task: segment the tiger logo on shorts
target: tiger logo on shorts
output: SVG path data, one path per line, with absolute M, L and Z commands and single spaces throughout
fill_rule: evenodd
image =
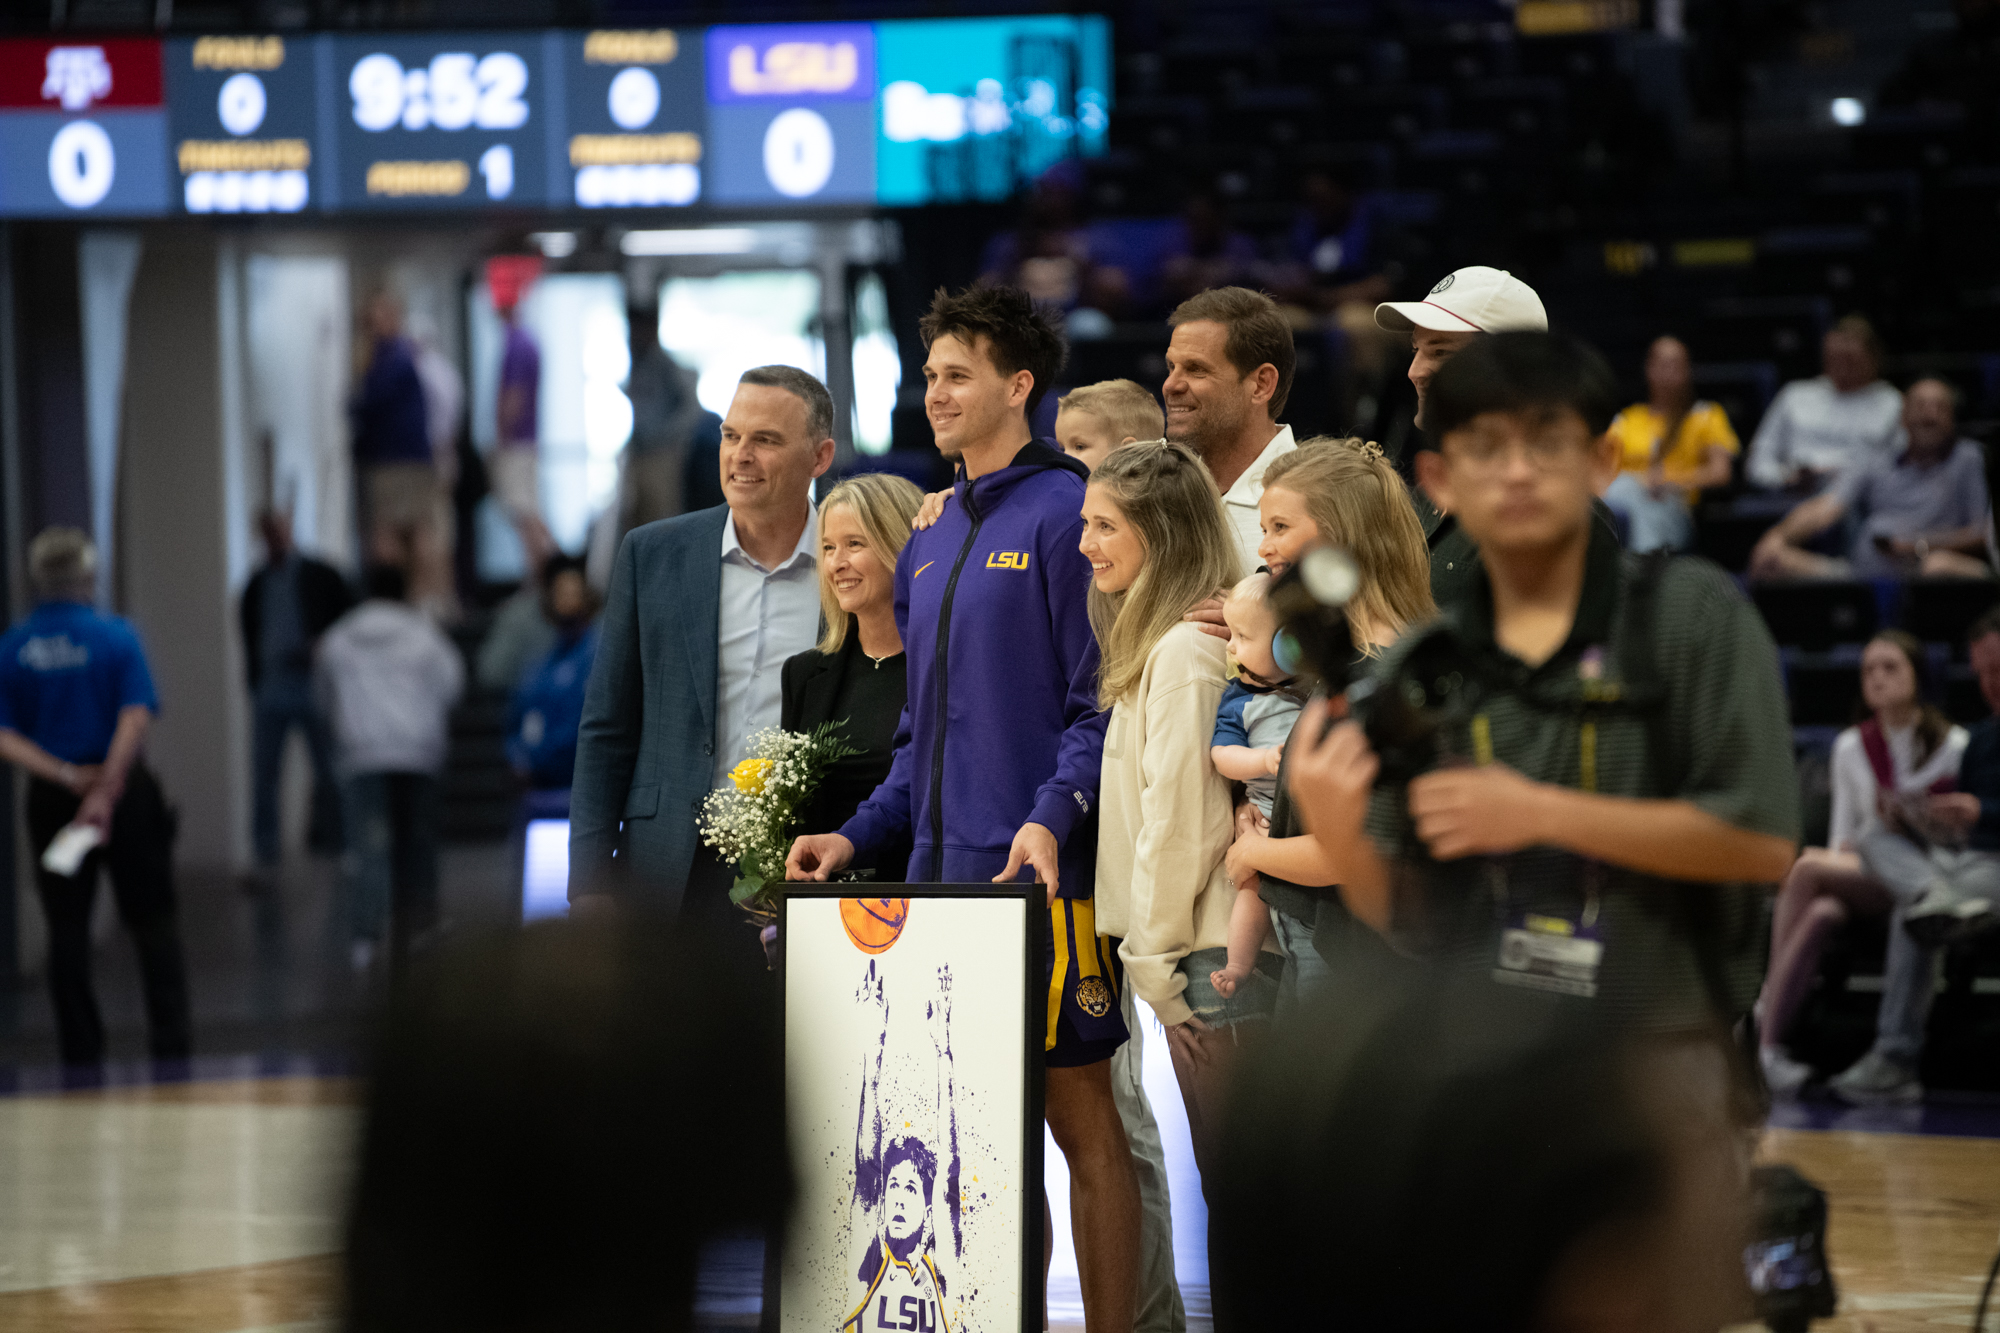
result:
M 1112 992 L 1102 977 L 1091 976 L 1080 979 L 1076 991 L 1076 1001 L 1080 1009 L 1092 1018 L 1102 1018 L 1110 1012 L 1114 1003 Z

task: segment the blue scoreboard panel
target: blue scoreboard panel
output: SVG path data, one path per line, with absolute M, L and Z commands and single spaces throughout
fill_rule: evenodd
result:
M 167 39 L 0 40 L 0 216 L 42 217 L 635 209 L 853 207 L 1004 198 L 1061 158 L 1101 154 L 1111 101 L 1109 23 L 1100 17 L 1052 15 L 1015 18 L 526 32 L 258 34 Z

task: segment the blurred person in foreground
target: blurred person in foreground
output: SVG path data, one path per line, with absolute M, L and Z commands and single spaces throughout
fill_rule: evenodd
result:
M 853 476 L 834 487 L 820 504 L 819 590 L 825 630 L 816 646 L 787 660 L 782 669 L 782 728 L 807 733 L 824 724 L 838 724 L 838 738 L 856 751 L 830 764 L 811 802 L 797 813 L 794 823 L 800 833 L 828 833 L 843 827 L 889 775 L 897 733 L 907 702 L 907 658 L 896 618 L 895 579 L 897 561 L 922 498 L 913 483 L 886 473 Z M 906 833 L 879 850 L 868 867 L 877 881 L 901 882 L 907 871 L 911 841 Z
M 512 767 L 533 793 L 564 793 L 561 804 L 566 812 L 568 788 L 572 785 L 579 728 L 587 684 L 598 643 L 596 619 L 598 599 L 586 580 L 583 559 L 558 553 L 544 566 L 544 615 L 556 638 L 549 650 L 525 671 L 510 700 L 507 751 Z
M 1845 471 L 1893 451 L 1902 407 L 1902 394 L 1880 378 L 1883 347 L 1871 323 L 1861 315 L 1849 315 L 1836 322 L 1822 338 L 1822 375 L 1786 384 L 1771 402 L 1752 441 L 1745 466 L 1746 479 L 1755 487 L 1815 493 Z
M 141 752 L 159 705 L 143 648 L 130 623 L 93 610 L 97 550 L 81 531 L 58 527 L 39 533 L 28 549 L 29 572 L 38 602 L 29 615 L 0 638 L 0 758 L 27 773 L 26 818 L 38 889 L 49 930 L 48 978 L 63 1063 L 94 1066 L 105 1058 L 105 1033 L 91 982 L 91 921 L 100 867 L 109 870 L 120 918 L 132 938 L 140 967 L 153 1059 L 184 1059 L 191 1054 L 191 1014 L 178 922 L 172 858 L 176 819 Z M 40 863 L 56 835 L 71 824 L 89 826 L 103 840 L 69 876 L 58 875 Z
M 1346 974 L 1246 1064 L 1225 1136 L 1230 1168 L 1213 1205 L 1213 1261 L 1217 1283 L 1236 1293 L 1242 1327 L 1268 1330 L 1313 1328 L 1479 1330 L 1483 1333 L 1708 1333 L 1750 1317 L 1742 1254 L 1750 1234 L 1748 1197 L 1730 1123 L 1701 1092 L 1726 1077 L 1720 1047 L 1622 1042 L 1586 1014 L 1470 978 Z
M 1868 850 L 1904 831 L 1907 820 L 1954 843 L 1963 829 L 1939 824 L 1930 809 L 1954 810 L 1959 803 L 1932 799 L 1954 789 L 1969 735 L 1922 697 L 1922 645 L 1906 632 L 1882 631 L 1864 647 L 1859 682 L 1870 716 L 1837 735 L 1832 754 L 1832 812 L 1827 848 L 1805 848 L 1781 885 L 1772 922 L 1769 967 L 1758 1006 L 1759 1056 L 1766 1086 L 1775 1096 L 1792 1096 L 1813 1076 L 1810 1067 L 1790 1056 L 1784 1041 L 1816 975 L 1825 938 L 1856 915 L 1889 917 L 1889 942 L 1873 1049 L 1830 1084 L 1836 1095 L 1855 1102 L 1915 1102 L 1923 1095 L 1916 1074 L 1934 989 L 1937 951 L 1917 943 L 1904 928 L 1906 910 L 1922 892 L 1930 869 L 1919 855 L 1920 880 L 1900 897 L 1868 867 Z M 1972 650 L 1990 658 L 2000 647 L 1997 641 Z
M 1750 560 L 1749 577 L 1764 580 L 1925 577 L 1988 577 L 1993 572 L 1984 560 L 1989 510 L 1984 452 L 1977 442 L 1958 436 L 1954 388 L 1939 379 L 1924 379 L 1913 384 L 1901 403 L 1902 449 L 1857 458 L 1821 493 L 1797 505 L 1759 540 Z M 1820 554 L 1806 545 L 1850 516 L 1857 526 L 1846 558 Z
M 355 602 L 345 579 L 332 566 L 296 550 L 290 512 L 272 508 L 259 517 L 266 558 L 240 595 L 238 614 L 253 711 L 253 845 L 257 868 L 249 887 L 258 893 L 273 887 L 280 858 L 280 791 L 285 747 L 294 728 L 304 732 L 313 769 L 313 807 L 310 842 L 316 850 L 338 850 L 339 802 L 330 731 L 312 692 L 312 655 L 321 637 Z
M 1414 424 L 1425 428 L 1429 388 L 1434 377 L 1447 362 L 1481 336 L 1511 330 L 1547 330 L 1547 311 L 1535 290 L 1509 272 L 1484 266 L 1469 266 L 1445 275 L 1422 302 L 1382 302 L 1375 310 L 1375 323 L 1384 330 L 1411 333 L 1413 354 L 1407 374 L 1419 400 Z M 1479 551 L 1454 516 L 1422 486 L 1419 472 L 1407 472 L 1418 480 L 1411 493 L 1430 553 L 1433 597 L 1442 606 L 1477 582 Z M 1417 450 L 1433 447 L 1434 436 L 1418 442 Z
M 1458 517 L 1483 554 L 1479 585 L 1428 629 L 1412 629 L 1385 655 L 1361 718 L 1332 725 L 1324 705 L 1311 705 L 1294 734 L 1288 779 L 1306 826 L 1341 872 L 1341 895 L 1354 914 L 1427 962 L 1430 973 L 1550 995 L 1703 1071 L 1697 1095 L 1718 1124 L 1731 1109 L 1747 1120 L 1726 1031 L 1748 1012 L 1762 971 L 1763 895 L 1791 866 L 1798 832 L 1797 787 L 1775 646 L 1754 610 L 1720 571 L 1700 561 L 1627 555 L 1593 515 L 1593 498 L 1618 467 L 1618 445 L 1606 433 L 1616 409 L 1616 384 L 1600 356 L 1571 338 L 1511 332 L 1474 342 L 1432 381 L 1427 422 L 1438 448 L 1417 456 L 1426 489 Z M 1414 716 L 1419 740 L 1377 752 L 1364 728 Z
M 1690 503 L 1703 490 L 1727 485 L 1740 444 L 1725 412 L 1718 404 L 1694 398 L 1691 360 L 1687 347 L 1678 339 L 1667 335 L 1652 343 L 1645 362 L 1648 400 L 1622 410 L 1612 423 L 1611 433 L 1621 447 L 1621 470 L 1604 494 L 1608 507 L 1625 517 L 1629 526 L 1628 549 L 1643 552 L 1659 549 L 1684 550 L 1694 539 Z
M 747 1032 L 775 1044 L 776 1012 L 701 945 L 648 921 L 552 923 L 450 945 L 399 989 L 376 1032 L 347 1227 L 344 1327 L 352 1333 L 675 1333 L 692 1328 L 698 1254 L 705 1241 L 749 1233 L 778 1234 L 792 1193 L 777 1069 L 740 1059 Z M 727 1023 L 661 1021 L 696 997 L 730 1015 Z M 693 1090 L 728 1089 L 726 1105 Z
M 371 969 L 385 940 L 398 949 L 437 924 L 439 777 L 447 758 L 450 713 L 463 691 L 464 668 L 458 650 L 428 616 L 408 603 L 407 578 L 395 565 L 377 565 L 367 574 L 367 599 L 337 622 L 320 641 L 315 660 L 315 689 L 327 712 L 337 744 L 346 838 L 344 865 L 351 917 L 351 962 L 358 973 Z
M 634 529 L 619 546 L 605 607 L 602 635 L 585 699 L 571 805 L 570 898 L 577 911 L 602 911 L 615 902 L 696 922 L 723 933 L 740 928 L 744 947 L 733 956 L 762 973 L 765 965 L 743 913 L 727 899 L 735 869 L 699 840 L 696 818 L 703 798 L 726 781 L 752 735 L 781 721 L 783 664 L 815 643 L 820 629 L 818 521 L 811 486 L 833 463 L 833 400 L 820 380 L 794 367 L 772 365 L 742 375 L 723 425 L 719 482 L 727 503 Z

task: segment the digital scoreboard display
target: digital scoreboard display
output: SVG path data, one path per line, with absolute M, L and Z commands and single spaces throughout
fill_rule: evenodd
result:
M 566 112 L 562 178 L 568 202 L 580 208 L 687 207 L 703 199 L 705 175 L 713 169 L 707 159 L 708 126 L 703 77 L 703 46 L 700 32 L 661 29 L 637 31 L 606 30 L 568 34 L 564 37 Z
M 1054 15 L 1011 18 L 527 32 L 256 34 L 167 39 L 0 40 L 0 216 L 40 217 L 725 208 L 859 207 L 1005 198 L 1062 157 L 1102 153 L 1111 102 L 1109 23 L 1100 17 Z
M 253 37 L 206 37 L 170 41 L 164 46 L 174 210 L 187 213 L 298 213 L 314 201 L 311 185 L 317 94 L 312 42 L 269 35 Z
M 333 159 L 321 173 L 332 208 L 351 211 L 483 209 L 492 206 L 542 206 L 548 198 L 549 135 L 555 133 L 544 45 L 560 38 L 534 33 L 471 33 L 412 35 L 340 35 L 330 39 L 331 86 L 318 100 L 323 135 Z

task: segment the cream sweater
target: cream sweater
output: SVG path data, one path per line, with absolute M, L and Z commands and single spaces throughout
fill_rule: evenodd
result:
M 1129 982 L 1168 1027 L 1185 1022 L 1191 1012 L 1180 996 L 1186 983 L 1176 970 L 1181 959 L 1198 948 L 1226 947 L 1233 892 L 1223 864 L 1233 831 L 1229 784 L 1215 771 L 1209 755 L 1217 708 L 1225 685 L 1225 642 L 1183 622 L 1167 632 L 1151 651 L 1136 692 L 1114 706 L 1106 733 L 1100 782 L 1100 829 L 1095 896 L 1097 929 L 1122 940 L 1120 950 Z

